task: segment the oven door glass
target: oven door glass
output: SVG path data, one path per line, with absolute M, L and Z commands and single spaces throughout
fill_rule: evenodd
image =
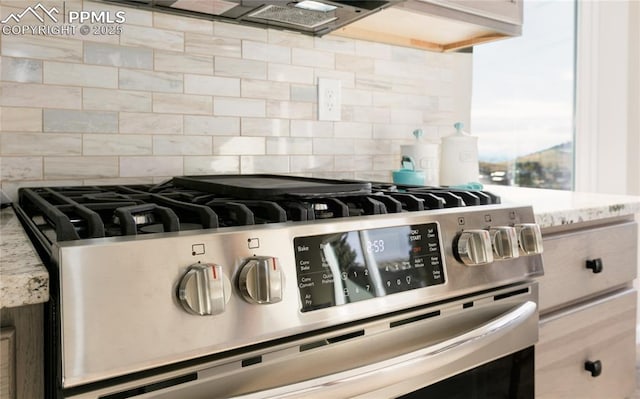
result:
M 498 399 L 532 399 L 534 395 L 534 348 L 530 347 L 513 354 L 506 356 L 451 377 L 447 379 L 400 397 L 400 399 L 418 399 L 427 398 L 450 399 L 483 399 L 487 398 Z

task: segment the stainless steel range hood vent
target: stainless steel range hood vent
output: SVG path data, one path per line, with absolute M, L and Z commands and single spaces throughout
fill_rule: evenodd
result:
M 356 21 L 384 8 L 403 2 L 405 0 L 102 0 L 107 2 L 188 16 L 270 28 L 286 29 L 317 36 L 323 35 Z

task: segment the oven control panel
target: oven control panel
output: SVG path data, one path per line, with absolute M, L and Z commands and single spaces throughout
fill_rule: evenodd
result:
M 444 283 L 444 259 L 441 247 L 438 222 L 424 224 L 341 232 L 293 238 L 296 266 L 297 281 L 303 312 L 340 305 Z

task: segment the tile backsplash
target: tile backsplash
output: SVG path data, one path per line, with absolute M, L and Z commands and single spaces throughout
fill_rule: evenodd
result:
M 422 127 L 426 137 L 437 138 L 451 132 L 454 121 L 468 122 L 470 110 L 471 54 L 456 53 L 442 54 L 328 35 L 320 39 L 295 33 L 188 18 L 85 0 L 64 1 L 66 9 L 125 11 L 126 19 L 120 35 L 59 35 L 1 34 L 0 39 L 1 54 L 0 143 L 2 189 L 12 197 L 21 185 L 97 184 L 158 182 L 175 175 L 231 173 L 282 173 L 323 177 L 390 180 L 390 171 L 399 167 L 400 145 L 412 142 L 412 130 Z M 317 84 L 319 78 L 338 79 L 342 86 L 341 122 L 318 121 Z M 1 19 L 25 9 L 30 2 L 0 0 Z M 63 5 L 61 1 L 41 1 L 46 6 Z

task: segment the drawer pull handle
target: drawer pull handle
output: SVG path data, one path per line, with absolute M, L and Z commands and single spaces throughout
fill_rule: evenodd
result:
M 595 361 L 586 361 L 584 365 L 585 370 L 590 372 L 592 377 L 597 377 L 601 374 L 602 370 L 602 365 L 601 361 L 597 360 Z
M 586 267 L 587 269 L 591 269 L 594 274 L 601 273 L 603 270 L 603 263 L 601 258 L 597 258 L 595 259 L 586 261 Z

